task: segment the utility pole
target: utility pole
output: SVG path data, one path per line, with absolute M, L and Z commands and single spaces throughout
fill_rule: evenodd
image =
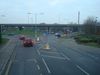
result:
M 28 14 L 27 12 L 28 16 L 28 25 L 30 22 L 30 15 L 33 14 L 29 12 Z
M 78 13 L 78 24 L 80 24 L 80 10 Z

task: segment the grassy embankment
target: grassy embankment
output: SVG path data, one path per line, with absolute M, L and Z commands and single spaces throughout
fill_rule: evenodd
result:
M 100 35 L 79 35 L 75 37 L 75 39 L 77 43 L 86 45 L 96 47 L 100 47 Z
M 2 33 L 5 35 L 10 35 L 8 34 L 13 35 L 19 34 L 24 35 L 28 35 L 35 36 L 35 34 L 38 35 L 40 35 L 40 32 L 35 33 L 32 29 L 25 29 L 21 30 L 21 31 L 15 28 L 16 29 L 9 29 L 6 31 Z

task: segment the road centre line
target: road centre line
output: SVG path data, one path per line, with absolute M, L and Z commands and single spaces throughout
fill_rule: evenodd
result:
M 60 54 L 62 55 L 68 60 L 72 60 L 70 58 L 63 53 Z
M 50 56 L 46 55 L 42 55 L 42 56 L 52 58 L 61 59 L 65 60 L 66 59 L 62 57 Z
M 49 74 L 50 73 L 52 72 L 50 70 L 44 59 L 43 57 L 42 60 Z
M 76 65 L 77 68 L 81 70 L 81 71 L 87 75 L 91 75 L 87 72 L 82 68 L 78 65 Z

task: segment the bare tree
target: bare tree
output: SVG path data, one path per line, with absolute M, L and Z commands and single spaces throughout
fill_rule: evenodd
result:
M 84 30 L 85 34 L 95 34 L 96 28 L 96 22 L 97 22 L 96 18 L 92 17 L 88 17 L 84 22 Z

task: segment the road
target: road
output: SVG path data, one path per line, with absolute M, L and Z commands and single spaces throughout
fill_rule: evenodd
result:
M 18 40 L 17 43 L 17 45 L 14 51 L 14 53 L 11 59 L 11 63 L 9 64 L 6 72 L 4 73 L 7 75 L 100 75 L 100 50 L 99 48 L 95 48 L 81 45 L 76 44 L 72 39 L 58 39 L 54 36 L 52 35 L 47 38 L 43 36 L 41 36 L 41 40 L 40 44 L 36 45 L 33 47 L 24 47 L 22 46 L 22 42 Z M 47 50 L 43 48 L 44 44 L 48 41 L 49 44 L 51 49 Z

